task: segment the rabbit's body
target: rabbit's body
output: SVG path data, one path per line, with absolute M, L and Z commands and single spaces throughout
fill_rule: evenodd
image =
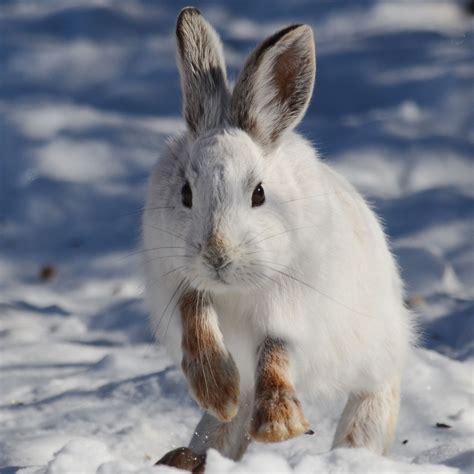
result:
M 258 85 L 245 83 L 261 74 L 269 74 L 267 57 L 287 50 L 306 59 L 298 69 L 311 68 L 311 48 L 306 27 L 292 27 L 267 40 L 251 58 L 232 95 L 216 76 L 209 111 L 193 101 L 195 82 L 187 81 L 186 36 L 206 34 L 209 50 L 201 61 L 205 64 L 221 61 L 216 35 L 194 9 L 182 12 L 178 26 L 186 117 L 190 131 L 171 142 L 155 168 L 150 181 L 143 226 L 148 290 L 156 331 L 177 363 L 182 365 L 197 399 L 213 416 L 205 414 L 190 445 L 197 453 L 213 447 L 236 459 L 246 450 L 248 431 L 257 440 L 274 441 L 295 436 L 309 428 L 295 394 L 304 395 L 306 399 L 326 397 L 342 392 L 351 395 L 336 434 L 335 445 L 365 446 L 380 452 L 387 450 L 393 433 L 398 407 L 398 382 L 413 337 L 409 314 L 404 307 L 401 281 L 379 221 L 358 192 L 344 179 L 319 160 L 312 146 L 290 129 L 302 115 L 309 99 L 312 82 L 310 77 L 291 93 L 305 96 L 285 105 L 284 113 L 295 107 L 284 130 L 278 129 L 286 117 L 276 114 L 266 133 L 265 122 L 271 122 L 272 108 L 246 111 L 240 102 L 245 96 L 254 108 L 259 96 Z M 294 71 L 285 56 L 283 95 Z M 209 393 L 209 385 L 223 399 L 222 407 Z M 199 50 L 188 56 L 199 63 Z M 263 122 L 255 127 L 253 114 Z M 218 113 L 222 107 L 230 107 L 230 112 Z
M 294 277 L 277 274 L 272 276 L 279 282 L 256 281 L 254 288 L 245 288 L 229 291 L 217 286 L 213 299 L 225 345 L 233 355 L 240 372 L 242 386 L 253 389 L 257 348 L 264 334 L 271 333 L 289 341 L 294 379 L 298 392 L 316 396 L 331 395 L 336 391 L 372 390 L 391 374 L 397 374 L 402 368 L 410 341 L 409 319 L 402 302 L 402 286 L 382 229 L 374 214 L 357 191 L 344 179 L 319 160 L 311 146 L 294 133 L 285 143 L 293 153 L 281 148 L 281 161 L 272 168 L 279 171 L 267 179 L 276 185 L 275 195 L 267 195 L 287 218 L 286 228 L 269 229 L 260 238 L 271 237 L 260 243 L 276 247 L 278 258 L 265 255 L 265 248 L 260 256 L 270 266 Z M 179 251 L 166 249 L 147 254 L 147 280 L 154 283 L 149 292 L 153 308 L 162 309 L 171 301 L 166 314 L 156 313 L 162 319 L 157 331 L 177 364 L 181 363 L 181 323 L 176 313 L 174 292 L 180 281 L 180 276 L 163 283 L 159 277 L 177 266 L 176 259 L 159 258 Z M 175 154 L 183 154 L 183 150 L 173 150 L 166 164 L 166 157 L 158 164 L 151 182 L 144 228 L 145 248 L 152 249 L 162 246 L 178 246 L 182 243 L 173 235 L 157 232 L 157 228 L 167 229 L 174 233 L 182 233 L 182 227 L 170 228 L 167 213 L 175 210 L 160 209 L 174 204 L 160 193 L 164 185 L 159 180 L 169 175 L 162 168 L 175 168 Z M 230 130 L 217 132 L 217 140 L 226 141 L 239 140 L 242 132 Z M 245 234 L 249 231 L 242 223 L 254 209 L 244 209 L 244 215 L 236 217 L 238 227 L 233 234 Z M 305 181 L 291 182 L 295 169 L 299 170 Z M 258 251 L 251 241 L 242 251 Z M 254 236 L 266 228 L 262 225 L 253 230 Z M 231 158 L 227 156 L 221 165 L 228 166 Z M 285 175 L 281 171 L 285 166 L 292 170 Z M 278 255 L 278 248 L 284 248 L 284 254 Z M 213 183 L 209 183 L 205 188 L 212 189 Z

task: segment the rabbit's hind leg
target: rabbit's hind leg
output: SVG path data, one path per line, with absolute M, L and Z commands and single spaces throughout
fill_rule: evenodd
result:
M 350 394 L 349 398 L 337 427 L 333 443 L 333 448 L 342 447 L 364 447 L 377 453 L 387 455 L 394 439 L 398 416 L 400 400 L 400 383 L 398 378 L 384 384 L 378 391 L 371 393 Z

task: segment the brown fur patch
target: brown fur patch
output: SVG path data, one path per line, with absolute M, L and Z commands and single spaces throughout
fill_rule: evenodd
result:
M 313 85 L 315 68 L 314 45 L 311 33 L 308 29 L 302 29 L 303 25 L 291 25 L 265 40 L 249 57 L 234 88 L 231 101 L 231 122 L 243 129 L 266 148 L 270 147 L 304 110 L 311 95 Z M 274 62 L 264 79 L 259 79 L 258 74 L 262 69 L 265 57 L 271 58 L 275 53 Z M 268 95 L 262 104 L 257 104 L 257 94 L 268 82 L 273 86 L 268 89 Z M 266 112 L 271 111 L 270 118 L 267 113 L 263 114 L 258 105 L 263 106 Z
M 311 34 L 306 30 L 301 30 L 302 25 L 291 25 L 268 38 L 255 49 L 248 59 L 234 88 L 231 101 L 231 122 L 244 130 L 248 133 L 265 147 L 272 145 L 304 109 L 311 95 L 315 71 L 314 44 Z M 266 98 L 267 102 L 260 104 L 273 111 L 275 115 L 274 123 L 269 123 L 266 115 L 260 116 L 256 97 L 258 90 L 264 86 L 268 81 L 272 81 L 274 90 L 268 92 L 273 98 Z M 264 59 L 276 51 L 277 44 L 280 48 L 274 64 L 261 83 L 257 73 L 262 70 Z M 300 29 L 300 32 L 294 31 Z
M 296 396 L 294 388 L 289 379 L 288 371 L 289 363 L 287 351 L 284 342 L 267 337 L 262 346 L 257 371 L 256 389 L 254 410 L 252 418 L 250 434 L 255 440 L 265 442 L 278 442 L 298 436 L 306 432 L 309 428 L 309 424 L 305 417 L 300 403 Z
M 218 233 L 213 233 L 208 240 L 207 245 L 209 249 L 211 249 L 219 254 L 224 253 L 225 249 L 224 240 L 221 235 L 217 234 Z
M 197 291 L 187 291 L 181 298 L 179 306 L 180 308 L 183 332 L 182 337 L 182 345 L 183 351 L 186 351 L 191 358 L 198 357 L 201 350 L 207 351 L 213 347 L 215 343 L 215 335 L 210 331 L 209 326 L 206 321 L 206 317 L 209 310 L 210 303 L 208 299 L 204 294 Z
M 343 444 L 346 446 L 351 447 L 355 447 L 357 446 L 356 441 L 354 437 L 354 435 L 356 428 L 354 425 L 351 430 L 352 431 L 349 431 L 343 440 Z
M 226 260 L 226 246 L 225 241 L 218 233 L 213 233 L 207 241 L 206 252 L 207 257 L 210 262 L 217 267 L 218 267 L 224 264 Z
M 211 319 L 216 318 L 210 299 L 204 294 L 194 291 L 186 293 L 181 299 L 180 306 L 183 332 L 182 337 L 182 347 L 183 353 L 182 368 L 190 384 L 193 393 L 198 403 L 221 421 L 229 421 L 237 414 L 240 389 L 240 377 L 234 361 L 232 357 L 221 344 L 222 336 L 218 331 L 217 324 Z
M 273 69 L 274 81 L 277 91 L 277 98 L 281 103 L 285 103 L 289 99 L 296 89 L 296 85 L 293 80 L 297 73 L 297 63 L 294 58 L 298 55 L 297 49 L 293 46 L 281 54 Z
M 155 463 L 155 465 L 165 465 L 191 472 L 194 474 L 203 474 L 205 465 L 206 455 L 204 454 L 197 454 L 187 447 L 181 447 L 166 453 L 160 460 Z

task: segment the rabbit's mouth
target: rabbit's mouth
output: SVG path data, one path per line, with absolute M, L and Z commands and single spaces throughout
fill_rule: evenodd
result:
M 231 266 L 231 262 L 229 262 L 219 268 L 212 268 L 211 273 L 213 281 L 216 282 L 226 285 L 230 284 L 226 279 L 227 274 L 226 276 L 227 269 Z
M 228 289 L 233 285 L 233 281 L 232 262 L 227 262 L 218 267 L 204 263 L 200 270 L 201 278 L 200 277 L 201 282 L 205 285 L 207 289 L 219 290 Z
M 221 254 L 205 252 L 202 259 L 207 276 L 214 282 L 220 283 L 225 285 L 229 285 L 228 279 L 230 270 L 233 262 Z
M 226 281 L 224 277 L 221 276 L 223 275 L 216 274 L 215 278 L 214 276 L 214 281 L 220 284 L 222 284 L 226 286 L 230 285 L 230 283 Z

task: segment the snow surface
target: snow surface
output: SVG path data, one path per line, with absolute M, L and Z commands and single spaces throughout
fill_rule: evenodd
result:
M 177 13 L 184 3 L 177 0 L 75 0 L 13 1 L 0 2 L 0 149 L 0 474 L 131 473 L 172 472 L 169 468 L 151 466 L 164 452 L 187 443 L 200 414 L 196 404 L 190 400 L 183 377 L 149 335 L 140 270 L 139 223 L 146 179 L 166 136 L 184 127 L 179 114 L 179 87 L 175 65 L 173 29 Z M 474 372 L 474 185 L 474 50 L 472 22 L 461 2 L 438 0 L 349 1 L 273 0 L 266 2 L 234 0 L 198 5 L 222 35 L 233 78 L 248 52 L 262 37 L 293 21 L 308 22 L 315 27 L 318 46 L 318 76 L 315 96 L 301 130 L 317 144 L 324 157 L 366 194 L 383 217 L 407 283 L 409 301 L 418 313 L 424 339 L 411 359 L 405 378 L 399 428 L 390 460 L 362 450 L 328 451 L 342 400 L 331 406 L 304 406 L 316 434 L 276 445 L 253 444 L 241 463 L 234 463 L 211 451 L 207 465 L 208 473 L 289 472 L 418 472 L 469 473 L 474 471 L 474 412 L 472 400 Z

